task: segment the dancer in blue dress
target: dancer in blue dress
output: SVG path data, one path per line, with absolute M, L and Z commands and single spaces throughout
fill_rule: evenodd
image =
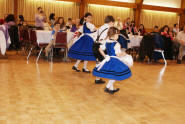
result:
M 132 58 L 124 52 L 121 51 L 121 47 L 119 43 L 116 41 L 118 38 L 118 33 L 117 35 L 118 30 L 116 28 L 112 27 L 111 27 L 108 32 L 108 38 L 110 39 L 106 40 L 106 45 L 101 45 L 99 51 L 100 49 L 100 52 L 104 57 L 105 58 L 100 64 L 95 67 L 93 71 L 93 75 L 98 77 L 105 78 L 109 79 L 107 86 L 106 84 L 105 92 L 112 94 L 120 90 L 118 89 L 120 88 L 114 89 L 113 85 L 116 80 L 119 81 L 125 80 L 131 76 L 131 72 L 129 66 L 132 66 L 133 62 Z M 103 52 L 106 48 L 107 54 L 106 56 L 104 52 Z M 125 58 L 126 56 L 126 60 Z M 128 58 L 128 62 L 127 60 Z
M 90 13 L 86 13 L 83 19 L 84 19 L 83 25 L 81 29 L 84 30 L 79 32 L 83 33 L 72 46 L 69 50 L 68 55 L 70 58 L 77 59 L 77 60 L 76 64 L 72 67 L 72 69 L 78 72 L 80 72 L 80 69 L 79 71 L 78 66 L 82 59 L 83 61 L 84 59 L 84 66 L 82 71 L 87 73 L 91 73 L 90 72 L 87 68 L 87 65 L 88 61 L 96 61 L 95 57 L 94 56 L 92 48 L 94 41 L 94 40 L 90 35 L 94 32 L 96 31 L 96 27 L 91 23 L 92 19 L 92 14 Z

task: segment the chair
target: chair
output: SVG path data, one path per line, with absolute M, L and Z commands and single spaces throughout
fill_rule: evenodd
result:
M 38 63 L 40 57 L 43 50 L 48 44 L 49 43 L 39 43 L 38 46 L 40 49 L 38 56 L 36 60 L 36 63 Z
M 30 29 L 29 33 L 30 39 L 31 48 L 27 57 L 27 61 L 28 61 L 34 47 L 36 48 L 37 46 L 37 42 L 36 31 L 34 29 Z
M 21 48 L 23 46 L 26 51 L 27 51 L 30 46 L 30 37 L 28 29 L 26 28 L 19 27 L 18 29 L 19 39 L 21 43 Z
M 68 55 L 68 50 L 67 37 L 67 33 L 65 32 L 58 32 L 56 37 L 55 46 L 54 44 L 53 48 L 62 48 L 65 49 L 64 56 L 64 60 L 67 61 Z M 52 50 L 52 58 L 53 56 L 53 49 Z

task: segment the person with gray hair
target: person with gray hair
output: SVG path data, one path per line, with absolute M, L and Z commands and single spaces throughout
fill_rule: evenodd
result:
M 123 28 L 123 24 L 120 17 L 118 17 L 116 23 L 115 21 L 114 28 L 115 26 L 118 30 L 122 30 Z

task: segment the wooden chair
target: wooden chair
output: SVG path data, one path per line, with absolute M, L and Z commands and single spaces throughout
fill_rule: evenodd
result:
M 27 52 L 30 46 L 30 39 L 29 30 L 26 28 L 19 27 L 18 29 L 19 39 L 21 43 L 21 47 L 23 47 L 25 52 Z
M 28 61 L 33 49 L 36 48 L 37 48 L 37 42 L 36 31 L 34 29 L 30 29 L 29 33 L 30 39 L 31 48 L 29 52 L 27 57 L 27 61 Z
M 56 38 L 55 44 L 52 49 L 52 57 L 51 57 L 53 60 L 53 49 L 56 48 L 60 48 L 65 49 L 64 56 L 64 61 L 67 61 L 68 57 L 68 50 L 67 37 L 67 33 L 65 32 L 58 32 Z

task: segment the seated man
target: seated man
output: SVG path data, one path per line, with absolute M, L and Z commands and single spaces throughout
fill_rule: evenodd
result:
M 154 26 L 154 28 L 152 32 L 150 33 L 159 33 L 159 27 L 158 26 Z
M 56 36 L 60 29 L 60 23 L 56 22 L 54 25 L 54 27 L 52 33 L 52 40 L 51 41 L 45 49 L 45 55 L 47 59 L 49 54 L 49 53 L 51 50 L 52 46 L 56 45 L 55 44 L 56 38 Z
M 183 30 L 177 34 L 177 39 L 180 44 L 179 51 L 179 53 L 177 63 L 180 64 L 181 64 L 181 62 L 185 52 L 185 25 L 184 23 Z

